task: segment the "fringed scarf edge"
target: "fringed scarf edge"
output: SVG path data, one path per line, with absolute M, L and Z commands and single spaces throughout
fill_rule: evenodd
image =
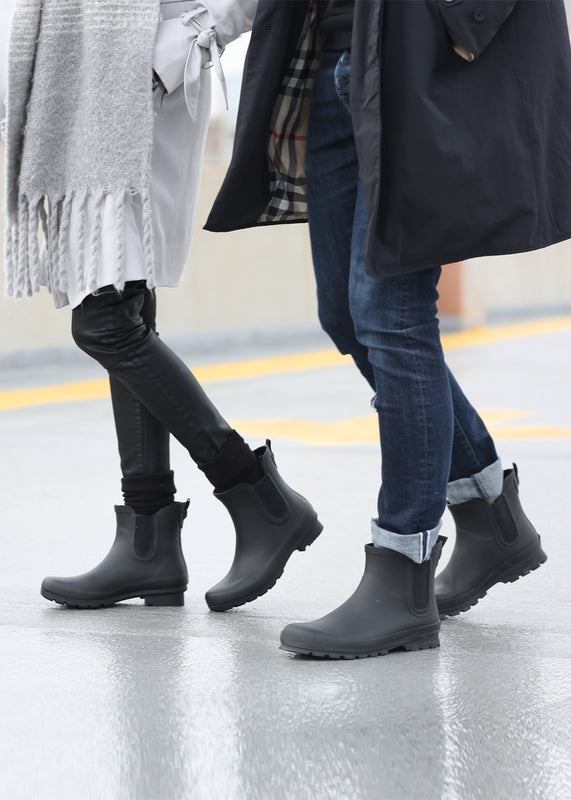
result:
M 67 278 L 70 265 L 66 264 L 64 243 L 69 232 L 73 201 L 80 202 L 79 219 L 80 225 L 77 242 L 77 270 L 79 289 L 88 295 L 98 289 L 98 270 L 103 208 L 106 197 L 112 195 L 115 199 L 116 260 L 114 286 L 119 291 L 123 290 L 125 282 L 125 203 L 128 195 L 136 195 L 141 198 L 142 214 L 142 240 L 146 280 L 150 289 L 156 286 L 151 198 L 149 187 L 137 191 L 73 190 L 63 195 L 53 197 L 43 196 L 30 197 L 20 193 L 16 210 L 7 212 L 5 231 L 5 296 L 17 299 L 34 296 L 44 284 L 51 295 L 55 292 L 67 293 Z M 92 197 L 94 212 L 91 231 L 87 231 L 87 200 Z M 44 272 L 45 282 L 41 281 Z

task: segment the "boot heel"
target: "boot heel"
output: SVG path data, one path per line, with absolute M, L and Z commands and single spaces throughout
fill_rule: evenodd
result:
M 541 541 L 538 535 L 538 545 L 524 558 L 503 576 L 502 581 L 505 583 L 514 582 L 540 567 L 547 560 L 547 556 L 541 546 Z
M 323 525 L 317 520 L 316 520 L 313 528 L 312 528 L 310 533 L 303 537 L 297 547 L 297 551 L 305 551 L 306 548 L 314 542 L 323 530 Z
M 144 597 L 145 606 L 158 606 L 162 607 L 173 606 L 184 606 L 184 591 L 176 592 L 148 595 Z

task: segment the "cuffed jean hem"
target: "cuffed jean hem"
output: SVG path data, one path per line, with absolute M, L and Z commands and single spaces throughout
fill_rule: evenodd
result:
M 415 563 L 419 564 L 429 560 L 431 551 L 438 537 L 442 524 L 441 520 L 436 527 L 430 530 L 412 534 L 400 534 L 381 528 L 374 519 L 371 521 L 372 533 L 372 542 L 377 547 L 384 547 L 390 549 L 408 557 Z
M 501 460 L 497 460 L 479 472 L 469 477 L 456 480 L 447 484 L 447 500 L 449 505 L 455 505 L 475 499 L 481 498 L 493 500 L 502 494 L 504 477 Z

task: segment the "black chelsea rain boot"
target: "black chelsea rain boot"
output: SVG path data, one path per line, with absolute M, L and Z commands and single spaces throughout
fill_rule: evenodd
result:
M 281 632 L 281 649 L 298 654 L 335 659 L 350 659 L 384 655 L 394 650 L 418 650 L 438 647 L 440 622 L 434 594 L 434 574 L 445 538 L 440 536 L 434 546 L 429 560 L 419 565 L 398 552 L 369 544 L 365 546 L 366 561 L 364 574 L 355 592 L 345 603 L 329 614 L 312 622 L 290 624 Z
M 42 582 L 41 593 L 45 598 L 74 608 L 91 609 L 111 606 L 116 602 L 141 596 L 149 606 L 183 606 L 188 580 L 187 567 L 182 553 L 180 537 L 182 525 L 187 513 L 188 503 L 175 502 L 165 507 L 153 515 L 138 515 L 128 506 L 116 506 L 117 524 L 116 537 L 109 552 L 102 562 L 89 572 L 69 578 L 48 577 Z
M 206 593 L 205 600 L 212 611 L 224 611 L 251 601 L 267 592 L 276 582 L 281 575 L 289 558 L 295 550 L 303 550 L 315 540 L 323 529 L 311 504 L 303 497 L 288 486 L 278 472 L 269 441 L 255 451 L 265 476 L 255 484 L 242 483 L 224 492 L 214 492 L 215 496 L 224 504 L 229 512 L 235 527 L 236 539 L 234 560 L 227 575 Z
M 517 468 L 514 463 L 513 469 L 505 470 L 502 494 L 491 504 L 481 497 L 449 507 L 456 525 L 456 543 L 448 563 L 436 578 L 435 585 L 436 598 L 441 617 L 456 615 L 476 604 L 494 584 L 513 582 L 537 568 L 548 559 L 541 546 L 540 537 L 522 509 L 518 490 L 519 482 Z

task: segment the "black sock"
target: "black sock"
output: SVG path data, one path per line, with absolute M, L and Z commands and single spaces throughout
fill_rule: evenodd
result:
M 171 470 L 163 473 L 122 477 L 122 490 L 125 504 L 131 507 L 137 514 L 146 515 L 153 515 L 161 509 L 174 502 L 174 497 L 176 490 L 174 483 L 174 474 Z
M 241 483 L 255 484 L 263 477 L 264 473 L 256 455 L 236 431 L 232 431 L 222 448 L 212 460 L 200 468 L 217 492 L 228 490 Z

